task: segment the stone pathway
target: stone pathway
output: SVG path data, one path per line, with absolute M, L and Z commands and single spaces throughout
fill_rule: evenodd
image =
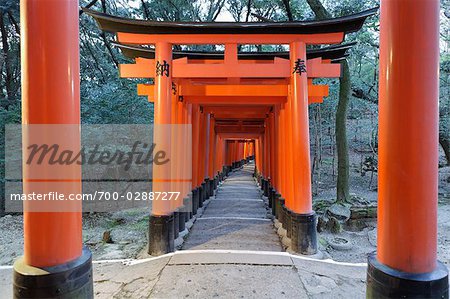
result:
M 181 250 L 158 257 L 130 260 L 96 261 L 93 266 L 95 298 L 164 298 L 319 298 L 365 298 L 366 265 L 341 263 L 328 260 L 316 260 L 283 252 L 277 235 L 270 220 L 266 218 L 266 211 L 258 189 L 252 177 L 253 165 L 245 165 L 242 170 L 234 171 L 218 190 L 216 197 L 211 200 L 202 217 L 198 218 Z M 12 270 L 10 266 L 0 267 L 0 299 L 12 297 Z
M 183 250 L 216 249 L 245 250 L 270 251 L 282 251 L 279 239 L 273 228 L 272 221 L 266 217 L 267 211 L 261 198 L 260 192 L 253 178 L 254 164 L 252 163 L 244 166 L 242 170 L 235 170 L 230 175 L 222 184 L 218 189 L 215 197 L 210 202 L 201 217 L 197 219 L 188 237 L 183 246 Z
M 174 253 L 148 259 L 104 262 L 94 262 L 94 291 L 96 299 L 149 298 L 251 298 L 365 298 L 365 290 L 366 268 L 365 264 L 350 264 L 334 262 L 330 260 L 313 260 L 308 258 L 292 255 L 286 252 L 263 252 L 228 250 L 182 250 Z M 12 298 L 12 268 L 0 268 L 0 299 L 6 299 Z

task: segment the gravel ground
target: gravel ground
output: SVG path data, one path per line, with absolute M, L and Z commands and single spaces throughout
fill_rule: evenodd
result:
M 145 247 L 147 238 L 146 236 L 148 225 L 148 212 L 143 210 L 132 209 L 113 213 L 99 213 L 85 214 L 83 217 L 83 236 L 84 244 L 88 246 L 92 252 L 94 260 L 118 259 L 127 258 L 136 258 L 141 250 Z M 0 265 L 11 265 L 16 257 L 23 255 L 23 216 L 19 215 L 16 216 L 8 215 L 0 219 L 0 259 Z M 103 233 L 110 230 L 113 243 L 107 243 L 103 242 Z
M 323 233 L 319 233 L 319 249 L 328 257 L 336 261 L 358 263 L 367 261 L 367 255 L 376 250 L 377 238 L 376 233 L 376 220 L 368 220 L 366 223 L 367 227 L 359 231 L 352 231 L 344 230 L 341 234 Z M 438 210 L 438 259 L 450 268 L 450 202 L 446 204 L 440 204 Z M 347 240 L 350 244 L 343 248 L 335 249 L 332 245 L 336 244 L 337 238 Z

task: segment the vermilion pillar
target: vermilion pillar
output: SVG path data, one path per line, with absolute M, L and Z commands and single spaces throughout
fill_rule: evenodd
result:
M 269 180 L 270 176 L 270 150 L 269 152 L 270 144 L 270 130 L 268 122 L 268 116 L 265 121 L 265 126 L 264 145 L 264 168 L 265 172 L 264 174 L 267 180 Z
M 230 142 L 227 140 L 223 141 L 225 142 L 225 162 L 228 167 L 230 164 Z
M 78 28 L 79 12 L 78 1 L 72 0 L 50 1 L 21 0 L 20 4 L 21 22 L 22 113 L 22 121 L 24 125 L 23 138 L 24 156 L 27 152 L 27 143 L 38 134 L 45 140 L 38 140 L 46 144 L 45 137 L 56 133 L 61 139 L 53 140 L 62 146 L 69 145 L 66 149 L 76 152 L 80 150 L 80 135 L 79 34 Z M 91 255 L 88 249 L 82 247 L 82 233 L 81 202 L 68 201 L 60 203 L 24 202 L 24 256 L 14 263 L 14 298 L 59 298 L 71 295 L 75 297 L 86 298 L 93 298 Z M 23 163 L 23 193 L 39 193 L 58 192 L 68 197 L 70 193 L 81 194 L 81 168 L 77 165 L 69 165 L 60 171 L 61 177 L 52 177 L 52 165 L 40 166 L 41 173 L 36 173 L 34 167 Z M 33 127 L 34 124 L 65 125 L 65 126 Z M 58 209 L 51 209 L 57 205 Z
M 214 173 L 219 179 L 220 180 L 221 179 L 219 174 L 221 173 L 222 169 L 222 162 L 221 160 L 223 156 L 223 152 L 222 154 L 223 149 L 222 140 L 219 134 L 215 134 L 215 143 L 216 153 L 214 159 Z
M 290 100 L 291 106 L 291 114 L 292 120 L 290 123 L 292 130 L 291 139 L 292 137 L 292 149 L 295 154 L 292 160 L 293 167 L 296 171 L 293 175 L 294 179 L 294 196 L 291 207 L 293 212 L 300 214 L 307 214 L 312 212 L 312 202 L 311 179 L 309 129 L 308 102 L 308 95 L 307 91 L 308 85 L 306 72 L 292 73 L 291 84 L 291 96 Z M 296 42 L 291 44 L 290 52 L 292 56 L 291 61 L 291 66 L 295 71 L 298 67 L 297 64 L 306 64 L 306 45 L 300 42 Z
M 199 205 L 201 206 L 203 205 L 203 201 L 207 199 L 209 193 L 207 192 L 206 187 L 205 178 L 207 174 L 207 160 L 206 156 L 207 150 L 207 129 L 208 117 L 201 107 L 199 126 L 199 132 L 198 163 L 199 170 L 198 175 L 198 183 L 200 184 L 199 191 Z
M 198 105 L 194 104 L 192 106 L 192 173 L 193 187 L 196 188 L 199 186 L 198 177 L 198 173 L 199 169 L 198 164 L 198 156 L 199 134 L 199 127 L 200 113 Z
M 275 167 L 276 173 L 274 185 L 277 192 L 278 193 L 280 192 L 281 178 L 281 164 L 282 166 L 281 158 L 281 154 L 282 154 L 280 146 L 281 141 L 280 136 L 280 119 L 279 115 L 280 109 L 279 105 L 275 105 L 274 110 L 274 115 L 275 147 L 275 155 L 276 153 L 275 162 Z
M 194 109 L 192 103 L 187 103 L 186 106 L 185 116 L 187 125 L 185 129 L 186 133 L 191 135 L 191 149 L 187 149 L 191 151 L 191 158 L 186 160 L 185 164 L 187 168 L 186 170 L 190 168 L 191 172 L 191 184 L 186 184 L 186 190 L 184 196 L 187 196 L 183 199 L 184 203 L 185 219 L 187 221 L 192 218 L 193 214 L 193 204 L 194 192 L 196 185 L 195 186 L 194 166 L 193 162 L 195 154 L 192 150 L 193 145 L 194 141 L 193 130 L 193 113 Z
M 279 141 L 279 150 L 280 172 L 280 183 L 278 189 L 278 193 L 283 196 L 286 196 L 286 143 L 285 139 L 286 131 L 284 130 L 285 126 L 285 112 L 284 105 L 281 105 L 281 106 L 279 110 L 279 124 L 277 128 L 278 128 Z
M 245 159 L 248 155 L 248 144 L 245 140 L 244 145 L 244 157 Z
M 290 44 L 290 55 L 292 72 L 290 85 L 291 91 L 289 99 L 290 113 L 291 120 L 289 123 L 291 130 L 290 138 L 292 151 L 290 157 L 292 166 L 293 190 L 292 197 L 289 202 L 289 207 L 292 213 L 292 250 L 304 254 L 314 254 L 317 252 L 316 215 L 312 209 L 311 176 L 310 158 L 309 135 L 308 98 L 307 87 L 308 89 L 306 62 L 306 45 L 302 42 L 294 42 Z
M 171 130 L 170 125 L 172 121 L 172 44 L 161 42 L 155 45 L 155 76 L 154 127 L 154 143 L 163 150 L 171 148 Z M 152 255 L 160 255 L 174 250 L 174 228 L 173 207 L 169 200 L 152 200 L 152 212 L 149 221 L 149 240 L 148 253 Z M 153 175 L 152 192 L 171 192 L 171 163 L 159 166 L 153 165 Z
M 210 132 L 211 114 L 209 113 L 205 113 L 205 122 L 203 128 L 204 128 L 205 144 L 204 142 L 205 147 L 204 156 L 204 177 L 205 179 L 209 179 L 209 164 L 210 158 L 209 160 L 210 150 Z
M 216 144 L 215 131 L 215 120 L 213 115 L 210 115 L 209 130 L 208 129 L 209 137 L 209 143 L 208 150 L 209 148 L 208 159 L 208 176 L 209 180 L 208 181 L 209 192 L 212 196 L 214 193 L 214 185 L 215 185 L 214 181 L 215 177 L 214 168 L 214 158 L 216 153 L 215 142 Z
M 291 104 L 291 100 L 288 99 L 288 102 L 284 106 L 283 112 L 284 118 L 283 126 L 284 136 L 284 144 L 283 142 L 285 160 L 284 158 L 285 176 L 284 180 L 285 182 L 283 196 L 285 199 L 286 206 L 291 209 L 294 196 L 294 185 L 293 162 L 295 158 L 293 155 L 292 144 L 292 129 Z
M 264 163 L 263 168 L 264 172 L 264 176 L 262 185 L 263 191 L 264 196 L 268 197 L 268 191 L 271 178 L 270 151 L 271 153 L 270 145 L 270 141 L 272 137 L 270 133 L 270 129 L 269 118 L 270 117 L 266 116 L 265 123 L 264 144 L 263 150 L 264 152 Z
M 200 169 L 199 164 L 199 135 L 200 115 L 200 111 L 198 105 L 194 104 L 192 106 L 192 115 L 191 119 L 192 123 L 192 178 L 193 184 L 192 197 L 192 213 L 196 215 L 199 204 L 200 188 L 201 181 L 199 183 L 199 173 Z
M 448 298 L 448 269 L 437 261 L 437 213 L 438 159 L 439 33 L 439 0 L 413 0 L 407 1 L 381 0 L 379 112 L 379 152 L 378 243 L 377 254 L 369 257 L 367 298 Z
M 172 67 L 172 45 L 168 43 L 157 43 L 155 46 L 155 59 L 156 63 L 155 76 L 155 91 L 154 114 L 154 122 L 155 126 L 154 139 L 154 143 L 163 148 L 170 148 L 171 140 L 170 130 L 167 125 L 172 124 L 172 81 L 171 77 Z M 170 179 L 170 165 L 167 167 L 154 167 L 153 170 L 154 191 L 161 192 L 168 192 L 165 182 Z M 167 215 L 171 213 L 170 204 L 168 201 L 156 200 L 152 202 L 152 215 Z
M 255 140 L 255 162 L 258 174 L 261 175 L 261 156 L 260 141 L 261 137 L 260 137 Z
M 239 147 L 238 154 L 238 162 L 242 162 L 242 161 L 244 158 L 244 144 L 241 140 L 239 143 L 238 141 L 238 149 Z
M 177 93 L 173 93 L 173 88 L 177 88 L 176 84 L 172 82 L 171 103 L 171 121 L 170 123 L 174 125 L 170 127 L 171 137 L 170 146 L 171 150 L 170 150 L 174 160 L 178 161 L 182 161 L 181 157 L 177 156 L 183 152 L 178 150 L 181 144 L 181 136 L 178 136 L 178 125 L 181 118 L 181 111 L 179 111 L 179 103 Z M 180 163 L 170 163 L 170 173 L 171 177 L 169 189 L 172 192 L 179 192 L 180 190 L 178 189 L 181 184 L 179 180 L 181 172 L 181 167 Z M 171 201 L 169 202 L 171 209 L 171 211 L 175 211 L 181 201 Z M 176 216 L 178 215 L 174 214 L 175 220 L 176 225 Z
M 269 121 L 270 141 L 270 146 L 269 144 L 270 152 L 270 166 L 271 173 L 270 175 L 271 179 L 271 183 L 272 187 L 275 183 L 276 179 L 276 159 L 275 161 L 276 153 L 276 145 L 275 138 L 276 140 L 275 131 L 274 113 L 272 111 L 269 115 Z

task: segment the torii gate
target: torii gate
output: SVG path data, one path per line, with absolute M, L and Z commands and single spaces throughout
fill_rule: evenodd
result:
M 327 93 L 327 87 L 313 85 L 309 78 L 340 76 L 338 67 L 319 57 L 308 59 L 306 44 L 340 44 L 347 33 L 359 30 L 367 17 L 375 13 L 376 9 L 346 17 L 322 21 L 265 23 L 170 23 L 123 19 L 87 10 L 98 22 L 102 29 L 116 33 L 120 47 L 143 53 L 149 51 L 131 45 L 155 45 L 154 57 L 136 58 L 136 64 L 121 67 L 121 76 L 131 69 L 133 76 L 155 79 L 155 86 L 142 85 L 138 87 L 139 93 L 150 97 L 155 103 L 155 124 L 192 123 L 193 144 L 192 203 L 185 201 L 188 205 L 201 205 L 225 172 L 248 156 L 255 156 L 262 187 L 271 198 L 276 214 L 290 230 L 293 245 L 298 253 L 311 254 L 317 251 L 315 223 L 316 219 L 311 203 L 308 119 L 308 102 L 319 102 Z M 436 153 L 428 151 L 437 144 L 437 81 L 439 2 L 418 0 L 402 1 L 382 0 L 380 58 L 381 65 L 380 92 L 380 201 L 378 254 L 369 258 L 368 281 L 368 298 L 392 298 L 416 296 L 423 298 L 448 298 L 448 271 L 436 258 Z M 23 93 L 23 123 L 79 124 L 78 47 L 78 9 L 76 0 L 66 0 L 54 2 L 25 0 L 21 4 Z M 14 293 L 17 298 L 43 297 L 54 298 L 92 298 L 92 264 L 89 250 L 82 248 L 80 210 L 67 213 L 24 213 L 25 256 L 14 264 Z M 175 212 L 174 206 L 154 202 L 150 224 L 150 253 L 159 254 L 173 250 L 174 214 L 178 215 L 178 226 L 191 214 Z M 289 44 L 289 54 L 254 54 L 251 58 L 237 52 L 237 44 Z M 225 44 L 225 53 L 206 58 L 200 53 L 177 53 L 172 52 L 173 44 Z M 431 159 L 423 159 L 421 151 L 409 151 L 417 145 L 410 137 L 410 123 Z M 405 216 L 396 215 L 400 199 L 407 210 L 420 209 L 414 220 L 411 213 Z M 425 56 L 430 63 L 415 65 L 416 54 Z M 411 179 L 401 176 L 404 167 L 414 174 Z M 75 179 L 69 185 L 78 189 L 81 181 Z M 429 119 L 430 125 L 418 124 L 420 119 Z M 240 106 L 238 117 L 230 106 Z M 431 96 L 432 101 L 423 105 L 423 98 Z M 416 41 L 416 47 L 410 47 L 410 38 Z M 406 74 L 411 80 L 400 83 Z M 172 90 L 172 82 L 176 83 L 176 95 Z M 58 243 L 62 230 L 65 239 Z M 406 114 L 402 111 L 406 106 L 411 107 Z M 30 183 L 24 179 L 24 189 Z M 157 180 L 162 173 L 154 173 Z
M 217 134 L 226 132 L 230 134 L 245 133 L 259 133 L 261 137 L 267 131 L 274 129 L 274 106 L 284 105 L 287 101 L 289 89 L 290 66 L 288 62 L 289 52 L 265 53 L 261 54 L 239 53 L 239 61 L 244 64 L 269 65 L 275 62 L 284 67 L 284 74 L 278 76 L 270 74 L 262 78 L 247 78 L 242 74 L 243 78 L 239 77 L 227 78 L 210 78 L 205 75 L 187 72 L 183 75 L 182 69 L 187 62 L 193 65 L 206 64 L 217 66 L 231 60 L 227 55 L 234 55 L 226 52 L 224 53 L 206 53 L 176 52 L 172 55 L 179 58 L 174 60 L 173 75 L 177 84 L 173 86 L 172 105 L 176 102 L 177 98 L 188 105 L 201 105 L 204 113 L 209 116 L 210 123 L 227 121 L 220 126 L 214 126 Z M 316 77 L 336 77 L 340 75 L 340 66 L 329 62 L 337 62 L 347 55 L 346 52 L 352 44 L 333 46 L 307 52 L 308 82 L 308 103 L 318 103 L 322 101 L 323 97 L 328 95 L 328 85 L 312 85 L 312 79 Z M 135 59 L 136 64 L 126 64 L 120 65 L 120 73 L 121 77 L 142 78 L 153 78 L 152 71 L 155 66 L 155 50 L 147 48 L 116 44 L 120 47 L 125 56 Z M 271 174 L 266 169 L 266 176 L 258 176 L 265 191 L 265 195 L 270 197 L 270 206 L 275 208 L 275 189 L 267 183 L 270 177 L 275 178 L 275 139 L 272 131 L 271 143 L 269 147 L 269 137 L 265 136 L 267 142 L 263 153 L 258 160 L 271 161 L 273 170 Z M 213 192 L 211 185 L 218 185 L 214 180 L 218 171 L 221 167 L 211 168 L 214 150 L 209 150 L 209 171 L 204 176 L 209 192 L 207 196 Z M 138 94 L 146 96 L 153 102 L 155 98 L 155 85 L 138 84 Z M 194 208 L 201 205 L 196 204 L 198 190 L 204 190 L 204 186 L 195 187 L 199 183 L 194 181 L 193 197 L 194 201 Z M 305 245 L 303 249 L 293 248 L 302 253 L 314 253 L 315 247 L 311 248 Z M 263 171 L 264 163 L 257 163 L 257 169 Z M 216 148 L 221 146 L 210 143 L 210 149 Z M 214 136 L 207 136 L 212 143 Z M 314 225 L 315 221 L 313 218 L 309 225 Z M 193 145 L 198 144 L 195 136 Z M 269 150 L 273 156 L 269 160 Z M 194 170 L 197 164 L 194 160 L 193 166 Z M 247 126 L 238 125 L 245 122 Z M 187 74 L 188 78 L 180 77 Z M 197 153 L 197 148 L 192 151 Z M 267 118 L 266 122 L 262 121 Z
M 269 183 L 286 200 L 283 206 L 286 222 L 283 227 L 289 228 L 289 234 L 292 238 L 292 251 L 303 254 L 313 254 L 317 253 L 316 216 L 312 208 L 310 165 L 308 102 L 321 102 L 323 96 L 328 96 L 328 86 L 312 84 L 312 78 L 331 78 L 340 76 L 340 66 L 316 54 L 316 58 L 307 59 L 306 44 L 332 44 L 342 42 L 346 33 L 359 30 L 368 16 L 374 14 L 376 10 L 371 10 L 343 18 L 335 19 L 331 22 L 287 23 L 281 32 L 277 26 L 265 24 L 263 35 L 259 24 L 193 24 L 189 26 L 171 23 L 161 23 L 131 20 L 106 15 L 90 10 L 84 12 L 94 17 L 102 30 L 116 33 L 120 48 L 126 49 L 125 54 L 134 56 L 136 63 L 120 65 L 120 76 L 127 78 L 154 78 L 155 85 L 139 85 L 137 93 L 148 96 L 155 105 L 155 124 L 178 123 L 177 111 L 173 110 L 180 99 L 183 104 L 182 111 L 192 104 L 193 150 L 193 185 L 192 197 L 195 208 L 198 196 L 200 202 L 212 194 L 218 169 L 214 169 L 214 148 L 218 147 L 214 133 L 216 120 L 229 119 L 229 115 L 218 115 L 219 111 L 215 106 L 229 106 L 239 120 L 252 119 L 255 115 L 245 116 L 245 113 L 256 113 L 252 106 L 271 108 L 256 119 L 268 119 L 254 127 L 262 129 L 257 145 L 256 159 L 262 161 L 257 173 L 267 196 Z M 150 239 L 149 254 L 162 254 L 173 250 L 172 224 L 180 214 L 173 214 L 170 203 L 157 201 L 153 203 L 149 229 Z M 290 44 L 290 53 L 270 53 L 263 55 L 238 55 L 238 44 Z M 224 44 L 224 54 L 176 53 L 180 58 L 173 59 L 172 45 L 185 44 Z M 228 122 L 228 133 L 246 132 L 250 126 L 237 128 Z M 281 157 L 286 158 L 286 164 L 275 163 L 276 145 Z M 155 44 L 154 51 L 129 44 Z M 160 179 L 159 172 L 153 172 L 153 187 L 159 190 L 155 180 Z M 334 48 L 335 52 L 344 51 L 348 46 Z M 282 133 L 269 132 L 283 126 Z M 325 56 L 333 48 L 322 50 Z M 200 108 L 200 121 L 195 120 Z M 287 148 L 287 155 L 281 152 L 283 148 Z M 275 117 L 280 124 L 275 127 Z M 155 141 L 160 138 L 155 134 Z M 279 140 L 275 142 L 276 134 Z

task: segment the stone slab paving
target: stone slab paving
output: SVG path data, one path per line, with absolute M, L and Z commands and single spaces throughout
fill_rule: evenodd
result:
M 289 254 L 285 252 L 262 252 L 227 250 L 194 250 L 190 251 L 181 251 L 156 258 L 128 261 L 94 262 L 94 288 L 95 298 L 246 298 L 365 298 L 366 265 L 339 263 L 328 260 L 314 260 Z M 0 299 L 6 299 L 12 298 L 12 268 L 1 268 L 0 273 Z
M 295 273 L 295 269 L 291 267 L 243 265 L 184 265 L 180 266 L 169 266 L 164 269 L 157 285 L 153 290 L 151 298 L 256 298 L 307 298 L 307 294 L 304 288 L 300 287 L 301 283 L 300 279 Z M 187 278 L 184 273 L 190 273 Z M 211 273 L 206 276 L 205 273 Z M 176 285 L 173 281 L 177 281 Z
M 268 221 L 247 219 L 213 218 L 209 219 L 205 218 L 204 220 L 197 220 L 193 227 L 191 232 L 182 249 L 226 249 L 247 250 L 270 251 L 281 251 L 281 246 L 278 237 L 272 228 L 272 222 Z
M 198 218 L 185 242 L 182 250 L 220 249 L 243 250 L 272 251 L 282 251 L 279 239 L 273 228 L 271 220 L 266 217 L 267 212 L 259 190 L 253 178 L 254 164 L 252 163 L 244 166 L 241 170 L 233 171 L 230 175 L 221 185 L 218 189 L 215 196 L 210 202 L 204 212 L 202 217 Z

